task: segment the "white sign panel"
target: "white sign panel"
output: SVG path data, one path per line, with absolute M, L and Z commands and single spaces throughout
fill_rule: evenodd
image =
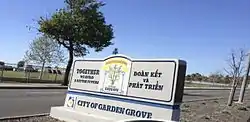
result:
M 175 70 L 176 65 L 174 61 L 156 62 L 145 62 L 141 61 L 137 62 L 135 61 L 133 64 L 132 71 L 131 69 L 132 75 L 131 73 L 129 84 L 128 91 L 127 95 L 129 96 L 145 98 L 152 99 L 158 101 L 163 101 L 170 102 L 172 98 L 173 88 L 174 81 L 173 81 L 175 73 L 176 68 Z
M 85 62 L 80 61 L 76 61 L 74 65 L 75 65 L 73 72 L 73 76 L 71 80 L 70 88 L 75 89 L 80 89 L 92 91 L 96 91 L 98 90 L 98 86 L 100 81 L 100 67 L 102 66 L 102 62 L 98 61 L 83 61 Z
M 138 118 L 145 119 L 160 119 L 178 121 L 180 113 L 180 104 L 182 101 L 186 68 L 186 62 L 181 60 L 173 59 L 167 59 L 139 60 L 137 59 L 133 60 L 121 55 L 115 55 L 102 60 L 76 60 L 73 67 L 73 71 L 64 107 L 78 113 L 85 113 L 92 116 L 108 118 L 113 121 L 128 119 L 134 119 Z

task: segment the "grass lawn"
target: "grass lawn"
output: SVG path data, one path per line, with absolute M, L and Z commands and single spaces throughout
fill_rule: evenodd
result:
M 8 77 L 12 78 L 10 77 L 17 78 L 26 78 L 27 75 L 28 77 L 28 72 L 25 76 L 25 72 L 9 71 L 4 71 L 3 73 L 3 77 Z M 55 77 L 57 81 L 59 81 L 63 80 L 64 75 L 57 75 L 56 77 L 56 74 L 52 74 L 45 72 L 44 73 L 42 79 L 43 80 L 48 80 L 55 81 Z M 38 79 L 40 75 L 40 72 L 31 72 L 29 78 L 32 79 Z

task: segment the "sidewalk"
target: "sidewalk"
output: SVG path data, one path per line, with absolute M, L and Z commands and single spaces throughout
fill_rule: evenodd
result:
M 0 83 L 0 89 L 67 89 L 67 86 L 63 86 L 60 84 L 49 84 L 33 83 Z

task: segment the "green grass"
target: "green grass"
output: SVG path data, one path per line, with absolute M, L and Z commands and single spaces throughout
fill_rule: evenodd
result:
M 28 72 L 26 76 L 25 73 L 25 72 L 8 71 L 4 71 L 3 73 L 3 77 L 16 78 L 27 78 L 28 76 Z M 43 80 L 49 80 L 54 81 L 56 76 L 56 74 L 52 74 L 45 72 L 44 73 L 42 79 Z M 30 79 L 39 79 L 40 73 L 41 72 L 31 72 L 29 78 Z M 63 80 L 64 75 L 57 75 L 57 76 L 56 80 L 59 81 Z

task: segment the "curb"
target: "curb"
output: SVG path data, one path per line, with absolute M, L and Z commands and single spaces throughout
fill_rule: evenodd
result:
M 184 88 L 184 90 L 231 90 L 231 88 Z
M 36 114 L 28 115 L 14 116 L 4 117 L 0 117 L 0 121 L 6 120 L 19 119 L 25 118 L 36 117 L 49 116 L 49 113 L 42 113 L 40 114 Z
M 225 97 L 216 97 L 212 98 L 202 99 L 197 99 L 191 100 L 183 101 L 183 103 L 195 102 L 199 101 L 203 101 L 214 100 L 225 99 Z
M 69 87 L 65 86 L 48 86 L 50 87 L 42 86 L 0 86 L 0 89 L 66 89 Z

